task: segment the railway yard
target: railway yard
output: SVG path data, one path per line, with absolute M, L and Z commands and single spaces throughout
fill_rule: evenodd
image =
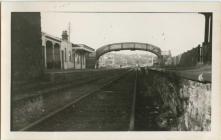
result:
M 50 73 L 47 79 L 41 79 L 37 82 L 29 82 L 29 84 L 25 83 L 26 86 L 20 86 L 24 83 L 13 83 L 14 88 L 12 94 L 16 92 L 16 96 L 12 100 L 12 106 L 16 106 L 12 110 L 13 115 L 12 120 L 12 130 L 29 131 L 158 131 L 181 130 L 210 130 L 210 102 L 211 83 L 202 83 L 185 79 L 182 79 L 177 76 L 149 69 L 141 68 L 133 68 L 128 69 L 99 70 L 79 72 L 57 73 Z M 196 101 L 194 96 L 190 94 L 190 91 L 200 98 Z M 205 104 L 201 104 L 203 101 Z

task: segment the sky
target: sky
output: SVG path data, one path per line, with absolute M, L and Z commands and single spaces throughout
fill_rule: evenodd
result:
M 68 30 L 68 25 L 70 22 L 70 39 L 72 43 L 81 44 L 85 44 L 95 49 L 107 44 L 123 42 L 135 42 L 148 43 L 160 47 L 162 51 L 166 51 L 170 50 L 173 56 L 177 55 L 193 48 L 202 43 L 204 38 L 204 16 L 200 14 L 194 13 L 64 13 L 43 12 L 41 15 L 42 31 L 60 38 L 63 30 Z

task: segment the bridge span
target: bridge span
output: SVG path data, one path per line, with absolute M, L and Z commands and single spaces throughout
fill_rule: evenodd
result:
M 158 63 L 161 64 L 162 62 L 163 57 L 161 52 L 162 52 L 160 48 L 154 45 L 148 43 L 132 42 L 121 42 L 119 43 L 114 43 L 105 45 L 97 49 L 94 54 L 93 57 L 95 57 L 95 64 L 97 68 L 98 66 L 98 61 L 100 57 L 101 56 L 109 52 L 115 51 L 128 50 L 134 51 L 135 50 L 141 50 L 150 52 L 156 55 L 157 57 L 158 55 Z
M 151 44 L 146 43 L 130 42 L 124 42 L 120 43 L 116 43 L 105 45 L 101 47 L 96 50 L 96 56 L 98 60 L 100 56 L 104 54 L 112 51 L 129 50 L 141 50 L 151 52 L 158 56 L 159 57 L 161 57 L 161 49 L 158 47 Z

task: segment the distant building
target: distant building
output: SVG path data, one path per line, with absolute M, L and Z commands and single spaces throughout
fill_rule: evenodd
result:
M 153 65 L 159 65 L 158 58 L 159 57 L 153 57 L 152 59 Z
M 85 69 L 86 67 L 86 57 L 91 53 L 95 51 L 94 49 L 87 46 L 88 45 L 80 44 L 74 44 L 69 41 L 67 31 L 63 31 L 62 36 L 62 38 L 55 37 L 46 33 L 42 33 L 42 45 L 44 49 L 43 54 L 44 52 L 44 67 L 47 69 Z
M 113 54 L 109 53 L 109 54 L 104 55 L 100 57 L 99 62 L 99 66 L 100 68 L 104 67 L 108 68 L 112 68 L 116 67 L 115 64 L 115 58 Z
M 107 53 L 99 58 L 99 67 L 102 68 L 102 67 L 109 68 L 118 68 L 131 67 L 135 67 L 136 65 L 143 66 L 153 66 L 154 63 L 158 63 L 158 59 L 157 56 L 150 55 L 146 54 L 125 54 L 111 53 Z
M 167 65 L 172 65 L 173 62 L 171 54 L 171 53 L 170 49 L 169 51 L 162 51 L 162 53 L 161 53 L 163 57 L 163 61 L 164 65 L 169 66 Z
M 122 58 L 122 65 L 121 63 L 120 67 L 123 67 L 127 66 L 127 59 L 123 57 Z

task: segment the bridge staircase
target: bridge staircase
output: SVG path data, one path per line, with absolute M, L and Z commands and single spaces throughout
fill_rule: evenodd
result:
M 89 69 L 94 69 L 96 64 L 96 52 L 92 52 L 94 53 L 90 53 L 86 58 L 86 68 Z

